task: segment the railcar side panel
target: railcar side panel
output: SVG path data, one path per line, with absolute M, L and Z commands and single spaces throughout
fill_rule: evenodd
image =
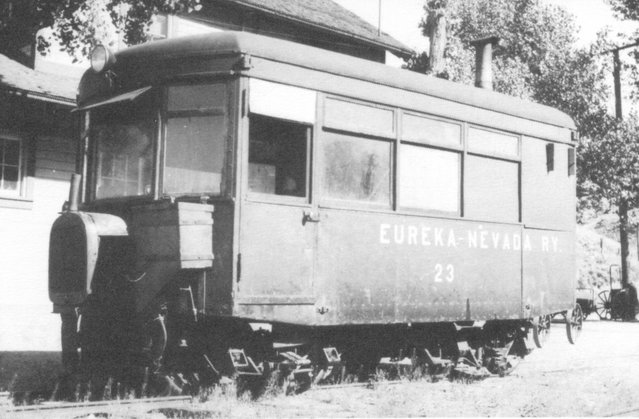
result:
M 521 276 L 521 252 L 534 244 L 528 242 L 517 225 L 504 225 L 338 209 L 322 208 L 319 226 L 318 273 L 318 304 L 329 310 L 325 316 L 319 318 L 319 323 L 374 323 L 444 321 L 467 319 L 516 318 L 520 316 Z
M 544 313 L 559 311 L 574 304 L 574 290 L 576 286 L 575 259 L 575 233 L 544 230 L 525 229 L 525 234 L 530 237 L 532 242 L 539 243 L 529 252 L 523 252 L 523 299 L 524 307 L 528 309 L 525 313 L 529 316 L 540 315 Z
M 575 151 L 573 146 L 523 136 L 522 143 L 522 220 L 525 226 L 574 232 L 575 227 L 576 213 L 575 182 L 576 183 Z
M 315 243 L 315 224 L 303 223 L 304 207 L 277 204 L 273 203 L 245 202 L 242 211 L 242 225 L 240 242 L 241 250 L 241 270 L 237 283 L 237 299 L 239 303 L 286 304 L 300 304 L 312 299 L 312 285 Z

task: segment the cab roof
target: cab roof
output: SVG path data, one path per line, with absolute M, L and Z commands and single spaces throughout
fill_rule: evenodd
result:
M 143 62 L 160 57 L 164 60 L 191 57 L 210 57 L 236 55 L 240 56 L 245 55 L 316 70 L 340 76 L 361 80 L 440 98 L 480 108 L 573 130 L 577 129 L 571 116 L 551 107 L 523 100 L 489 90 L 465 85 L 402 69 L 398 69 L 379 63 L 292 42 L 244 32 L 227 31 L 171 39 L 143 44 L 126 49 L 116 53 L 117 64 L 129 61 Z

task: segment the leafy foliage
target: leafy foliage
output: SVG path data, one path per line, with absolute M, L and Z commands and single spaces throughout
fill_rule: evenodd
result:
M 201 8 L 200 0 L 56 0 L 22 0 L 18 2 L 0 2 L 0 35 L 7 34 L 3 38 L 7 38 L 13 33 L 20 32 L 25 39 L 32 39 L 40 29 L 52 27 L 52 34 L 67 52 L 76 56 L 86 55 L 90 48 L 97 43 L 113 43 L 119 33 L 127 44 L 137 44 L 146 41 L 146 33 L 153 16 L 158 13 L 169 14 L 192 12 Z M 37 41 L 37 49 L 42 52 L 51 47 L 45 36 L 39 35 Z
M 619 15 L 623 17 L 628 19 L 639 20 L 639 0 L 606 0 L 612 7 L 615 12 Z
M 618 121 L 610 117 L 607 122 L 608 128 L 606 133 L 600 137 L 595 139 L 586 137 L 579 144 L 580 183 L 580 192 L 583 199 L 587 199 L 601 211 L 608 212 L 618 206 L 622 200 L 626 202 L 630 208 L 637 208 L 639 203 L 639 119 L 635 114 L 623 121 Z
M 604 80 L 610 70 L 600 53 L 607 45 L 603 36 L 590 49 L 579 49 L 575 47 L 576 26 L 572 16 L 563 9 L 545 4 L 540 0 L 447 0 L 429 0 L 425 7 L 426 16 L 421 23 L 424 35 L 430 33 L 433 13 L 446 15 L 447 32 L 448 36 L 444 53 L 446 64 L 444 71 L 434 75 L 467 84 L 474 83 L 474 49 L 469 42 L 474 40 L 496 35 L 501 39 L 494 58 L 494 89 L 499 92 L 549 105 L 560 109 L 573 116 L 582 135 L 593 135 L 602 127 L 599 120 L 606 115 L 610 92 Z M 407 66 L 413 70 L 429 73 L 427 56 L 414 56 Z

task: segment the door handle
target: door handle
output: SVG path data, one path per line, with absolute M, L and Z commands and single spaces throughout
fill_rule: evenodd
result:
M 303 221 L 302 219 L 303 224 L 305 224 L 309 222 L 316 223 L 320 222 L 320 217 L 319 213 L 314 213 L 313 211 L 309 210 L 305 210 L 303 214 Z

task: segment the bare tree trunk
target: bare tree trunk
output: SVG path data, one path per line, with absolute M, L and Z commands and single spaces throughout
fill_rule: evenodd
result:
M 445 69 L 444 52 L 447 40 L 446 26 L 445 3 L 436 8 L 429 9 L 427 17 L 426 31 L 430 41 L 429 56 L 429 73 L 437 75 L 443 73 Z

